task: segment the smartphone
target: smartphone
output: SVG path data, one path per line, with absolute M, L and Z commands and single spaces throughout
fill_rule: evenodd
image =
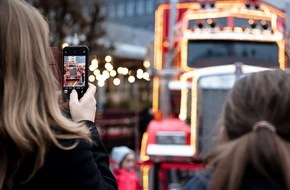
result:
M 87 46 L 83 45 L 79 45 L 75 46 L 68 46 L 64 48 L 63 49 L 63 70 L 62 91 L 65 99 L 69 99 L 70 94 L 73 89 L 77 91 L 79 100 L 82 97 L 86 91 L 88 87 L 88 62 L 89 50 Z

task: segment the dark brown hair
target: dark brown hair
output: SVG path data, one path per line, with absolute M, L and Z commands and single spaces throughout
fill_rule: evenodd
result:
M 251 176 L 255 176 L 281 186 L 285 189 L 290 189 L 290 147 L 289 143 L 290 139 L 290 75 L 284 71 L 280 70 L 269 70 L 261 72 L 254 73 L 244 77 L 237 81 L 230 93 L 224 105 L 221 121 L 226 133 L 227 141 L 222 143 L 214 150 L 210 156 L 210 163 L 215 166 L 215 170 L 212 181 L 210 185 L 210 189 L 219 190 L 234 190 L 239 189 L 246 178 L 251 180 Z M 272 130 L 266 127 L 262 127 L 255 130 L 252 127 L 261 121 L 265 121 L 275 128 Z

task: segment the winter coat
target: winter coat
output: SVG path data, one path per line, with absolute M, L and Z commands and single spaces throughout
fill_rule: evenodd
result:
M 118 190 L 140 190 L 142 189 L 141 186 L 139 179 L 134 169 L 134 168 L 129 171 L 126 170 L 122 168 L 119 168 L 114 170 L 114 174 L 116 178 L 118 185 Z
M 79 144 L 73 150 L 63 150 L 53 145 L 49 147 L 43 166 L 32 179 L 25 183 L 23 183 L 27 178 L 31 171 L 34 161 L 33 159 L 28 159 L 26 164 L 21 166 L 19 172 L 16 174 L 14 190 L 48 190 L 57 189 L 80 190 L 117 190 L 117 185 L 116 180 L 109 167 L 109 155 L 100 138 L 95 124 L 89 121 L 86 121 L 87 126 L 89 127 L 92 134 L 93 141 L 95 142 L 92 146 L 83 140 L 79 140 Z M 74 140 L 64 140 L 60 142 L 67 145 L 74 143 Z
M 274 183 L 269 181 L 264 178 L 262 178 L 258 175 L 255 174 L 255 172 L 251 172 L 251 174 L 246 176 L 242 183 L 240 190 L 282 190 L 284 189 L 281 184 L 277 183 Z M 210 168 L 199 171 L 187 182 L 183 188 L 183 190 L 207 190 L 214 172 L 214 169 Z

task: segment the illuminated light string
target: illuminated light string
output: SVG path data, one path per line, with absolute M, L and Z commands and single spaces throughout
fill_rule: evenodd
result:
M 283 51 L 283 34 L 278 30 L 277 23 L 277 17 L 285 18 L 286 17 L 285 13 L 266 4 L 262 3 L 257 4 L 253 3 L 248 3 L 233 1 L 221 1 L 214 4 L 197 2 L 181 3 L 177 4 L 177 10 L 186 10 L 181 19 L 183 20 L 181 25 L 179 26 L 177 34 L 182 38 L 178 39 L 183 51 L 181 51 L 181 60 L 180 60 L 183 70 L 188 71 L 192 69 L 187 66 L 187 57 L 185 48 L 188 40 L 217 39 L 234 40 L 238 39 L 242 40 L 257 41 L 264 41 L 275 42 L 279 47 L 279 64 L 281 68 L 285 68 L 285 56 L 282 55 Z M 166 22 L 164 15 L 170 10 L 170 4 L 163 4 L 156 10 L 155 35 L 155 54 L 154 61 L 155 67 L 158 71 L 162 68 L 164 48 L 168 48 L 168 43 L 165 30 Z M 241 18 L 248 21 L 248 26 L 219 26 L 218 19 L 228 17 Z M 189 27 L 190 20 L 195 23 L 194 27 Z
M 133 83 L 137 80 L 135 79 L 150 81 L 150 76 L 148 72 L 141 70 L 143 69 L 138 69 L 136 72 L 136 76 L 132 75 L 133 71 L 131 71 L 126 67 L 122 67 L 114 68 L 113 64 L 112 63 L 113 59 L 110 55 L 106 55 L 104 59 L 104 69 L 100 69 L 100 64 L 101 60 L 96 57 L 92 60 L 89 66 L 89 70 L 93 73 L 89 76 L 88 81 L 93 82 L 97 81 L 97 86 L 102 87 L 105 85 L 106 81 L 112 78 L 113 84 L 116 86 L 120 85 L 122 80 L 120 79 L 121 75 L 126 76 L 129 83 Z M 150 66 L 150 62 L 146 60 L 145 60 L 143 64 L 145 68 L 149 68 Z
M 92 58 L 90 65 L 89 64 L 89 69 L 93 74 L 88 77 L 89 82 L 95 82 L 96 80 L 99 87 L 104 87 L 105 83 L 109 78 L 113 78 L 113 83 L 116 87 L 117 86 L 121 84 L 121 79 L 117 77 L 119 76 L 117 75 L 124 75 L 124 76 L 128 75 L 128 81 L 129 83 L 133 83 L 137 80 L 135 79 L 150 81 L 150 77 L 149 73 L 142 70 L 143 69 L 138 69 L 135 76 L 132 75 L 133 72 L 128 69 L 129 68 L 123 67 L 118 67 L 117 70 L 114 70 L 114 67 L 112 63 L 111 63 L 113 59 L 110 55 L 106 55 L 104 59 L 105 63 L 104 65 L 104 69 L 102 72 L 99 66 L 100 61 L 96 56 L 93 60 Z M 143 63 L 143 65 L 147 70 L 151 65 L 150 61 L 149 61 L 145 59 Z M 62 48 L 69 46 L 69 43 L 66 42 L 62 44 Z

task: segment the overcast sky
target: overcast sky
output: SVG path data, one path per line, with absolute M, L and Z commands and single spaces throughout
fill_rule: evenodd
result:
M 285 10 L 286 8 L 286 2 L 288 1 L 289 3 L 290 0 L 264 0 L 264 2 L 266 2 L 270 4 L 274 5 L 279 8 L 281 8 Z

